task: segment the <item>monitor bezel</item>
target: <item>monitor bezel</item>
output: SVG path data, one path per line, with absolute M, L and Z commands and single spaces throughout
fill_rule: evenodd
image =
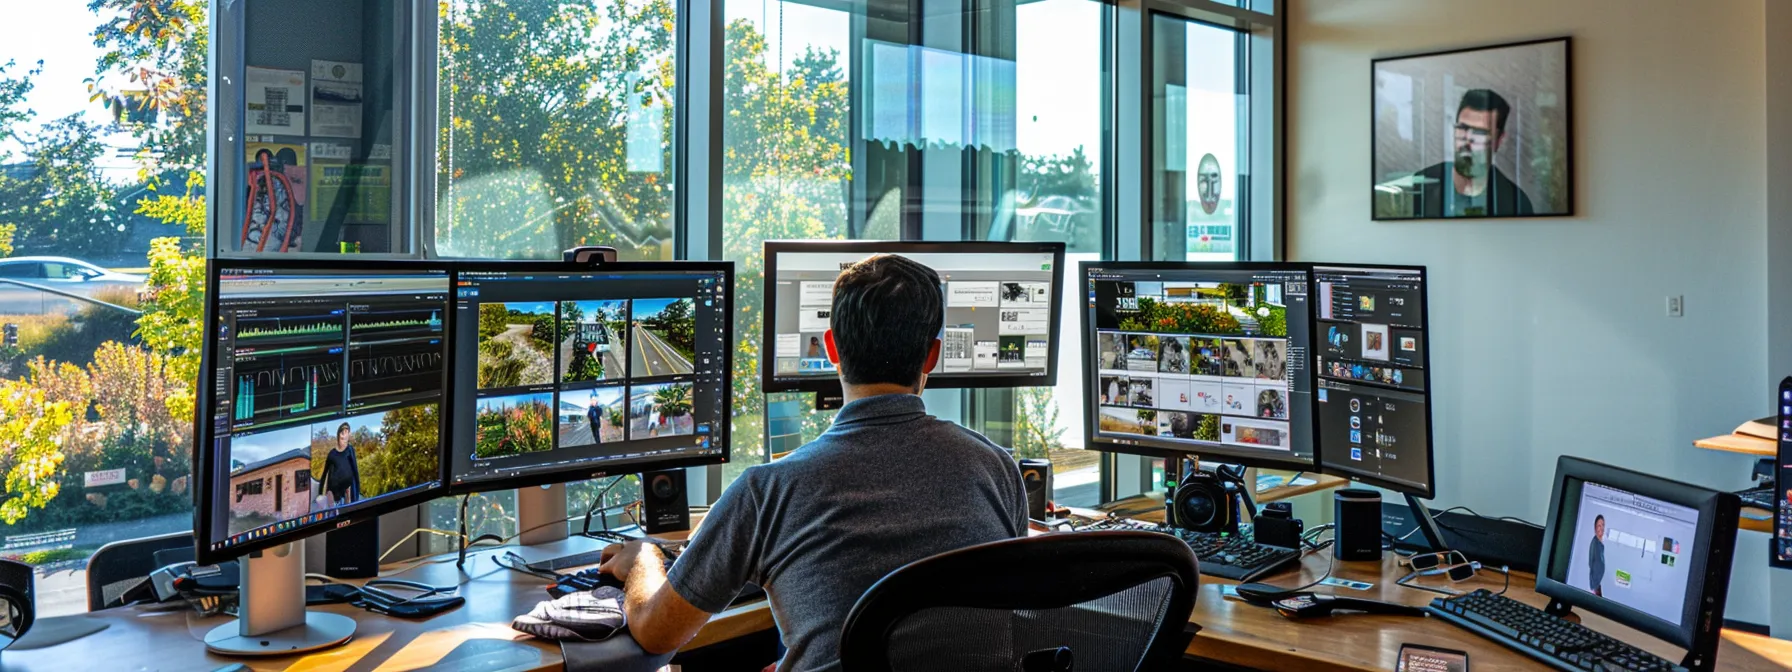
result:
M 439 261 L 381 259 L 371 265 L 367 260 L 325 259 L 278 259 L 258 258 L 214 258 L 207 261 L 203 336 L 199 367 L 203 379 L 196 389 L 194 445 L 195 528 L 194 533 L 196 560 L 200 565 L 213 565 L 366 521 L 443 496 L 447 492 L 448 456 L 445 450 L 441 451 L 436 484 L 422 490 L 383 500 L 345 514 L 222 549 L 211 550 L 209 534 L 214 520 L 211 481 L 202 477 L 218 466 L 213 463 L 211 448 L 215 442 L 210 410 L 215 402 L 213 390 L 219 308 L 221 271 L 228 267 L 277 271 L 300 271 L 307 270 L 355 272 L 441 271 L 447 283 L 450 304 L 443 322 L 450 334 L 455 324 L 451 309 L 454 275 L 451 262 Z M 438 436 L 446 438 L 451 427 L 451 377 L 445 372 L 443 403 L 438 414 Z M 451 344 L 451 337 L 444 337 L 445 345 Z
M 1770 500 L 1775 507 L 1769 512 L 1773 521 L 1773 528 L 1768 540 L 1769 566 L 1778 569 L 1792 569 L 1792 558 L 1782 559 L 1774 547 L 1778 544 L 1792 544 L 1792 508 L 1792 503 L 1785 493 L 1792 488 L 1792 479 L 1785 478 L 1785 474 L 1792 469 L 1792 430 L 1785 429 L 1792 426 L 1792 413 L 1784 412 L 1789 405 L 1786 400 L 1792 393 L 1792 376 L 1788 376 L 1780 383 L 1774 404 L 1780 424 L 1776 430 L 1780 435 L 1777 443 L 1776 460 L 1773 476 L 1769 481 L 1772 485 Z
M 511 476 L 458 483 L 454 479 L 454 424 L 448 425 L 448 440 L 444 447 L 444 483 L 449 495 L 459 495 L 567 483 L 606 477 L 682 468 L 724 464 L 732 460 L 731 421 L 733 414 L 733 387 L 729 385 L 728 393 L 723 395 L 722 421 L 717 423 L 717 433 L 713 435 L 724 446 L 721 455 L 616 463 L 609 468 L 595 469 L 588 465 L 566 467 Z M 458 287 L 461 273 L 528 272 L 553 273 L 631 272 L 670 272 L 723 273 L 723 295 L 738 306 L 734 292 L 735 263 L 731 261 L 620 261 L 596 265 L 558 261 L 502 261 L 464 260 L 454 263 L 453 283 Z M 725 348 L 721 370 L 733 375 L 735 347 Z M 734 343 L 734 319 L 723 319 L 724 343 Z M 449 380 L 449 394 L 458 397 L 458 386 L 455 380 Z M 730 306 L 723 311 L 731 315 L 734 308 Z
M 1049 317 L 1049 329 L 1059 329 L 1062 314 L 1065 246 L 1063 242 L 941 241 L 808 241 L 778 240 L 763 242 L 764 283 L 776 282 L 778 254 L 788 252 L 811 253 L 862 253 L 867 256 L 877 253 L 903 254 L 908 253 L 983 254 L 1050 252 L 1053 256 L 1053 287 Z M 767 284 L 761 288 L 763 294 L 760 371 L 761 391 L 765 393 L 782 392 L 804 392 L 838 396 L 842 394 L 842 384 L 838 375 L 797 380 L 777 380 L 775 374 L 776 358 L 763 353 L 775 353 L 776 292 Z M 1052 333 L 1048 341 L 1047 366 L 1045 376 L 1021 375 L 1001 375 L 966 377 L 929 377 L 926 387 L 930 389 L 964 389 L 1042 387 L 1055 386 L 1059 377 L 1058 362 L 1062 334 Z
M 1249 467 L 1317 472 L 1319 450 L 1316 407 L 1309 415 L 1309 432 L 1312 439 L 1313 454 L 1305 460 L 1291 454 L 1286 458 L 1262 455 L 1258 450 L 1214 445 L 1187 449 L 1120 443 L 1098 437 L 1098 404 L 1092 391 L 1100 375 L 1092 354 L 1095 346 L 1088 341 L 1095 332 L 1088 300 L 1091 268 L 1113 269 L 1127 271 L 1176 270 L 1249 271 L 1298 271 L 1306 274 L 1310 286 L 1312 276 L 1308 264 L 1296 262 L 1206 262 L 1086 260 L 1079 262 L 1079 341 L 1083 352 L 1080 363 L 1084 412 L 1083 432 L 1085 449 L 1128 454 L 1163 459 L 1188 459 Z
M 1314 393 L 1314 410 L 1315 462 L 1319 472 L 1341 477 L 1363 484 L 1426 499 L 1435 497 L 1436 463 L 1434 396 L 1436 381 L 1431 361 L 1432 345 L 1435 341 L 1430 323 L 1429 286 L 1428 268 L 1422 265 L 1314 262 L 1304 262 L 1309 270 L 1310 294 L 1316 295 L 1320 269 L 1391 271 L 1413 271 L 1419 275 L 1422 289 L 1420 298 L 1422 319 L 1421 329 L 1427 339 L 1422 356 L 1427 385 L 1422 393 L 1425 399 L 1426 443 L 1426 480 L 1421 488 L 1351 468 L 1343 462 L 1335 464 L 1328 463 L 1319 420 L 1318 401 L 1321 380 L 1316 360 L 1316 332 L 1319 319 L 1319 306 L 1316 299 L 1309 299 L 1310 323 L 1315 325 L 1315 339 L 1309 343 L 1308 367 Z
M 1701 612 L 1711 607 L 1707 602 L 1714 599 L 1712 614 L 1721 614 L 1727 592 L 1740 503 L 1736 495 L 1657 477 L 1653 475 L 1565 455 L 1558 459 L 1536 578 L 1536 592 L 1567 605 L 1592 612 L 1683 648 L 1692 649 L 1698 642 Z M 1598 484 L 1698 510 L 1699 524 L 1694 543 L 1704 551 L 1689 560 L 1687 593 L 1679 626 L 1646 613 L 1568 585 L 1554 576 L 1566 576 L 1566 566 L 1558 574 L 1554 558 L 1558 533 L 1563 525 L 1573 525 L 1573 521 L 1562 521 L 1569 479 Z M 1720 548 L 1720 543 L 1727 543 L 1733 548 Z

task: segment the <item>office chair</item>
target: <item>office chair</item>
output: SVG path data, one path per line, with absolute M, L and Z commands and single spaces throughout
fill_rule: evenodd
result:
M 86 573 L 88 611 L 97 611 L 122 605 L 121 597 L 146 579 L 153 571 L 162 566 L 156 559 L 156 552 L 172 549 L 185 549 L 190 554 L 196 544 L 192 533 L 188 531 L 109 543 L 102 546 L 89 558 Z
M 1168 535 L 1138 531 L 1103 531 L 1051 534 L 986 543 L 929 557 L 899 568 L 872 586 L 857 602 L 846 620 L 840 648 L 843 672 L 904 672 L 910 670 L 971 670 L 1041 672 L 1077 670 L 1152 670 L 1170 667 L 1185 648 L 1198 586 L 1197 560 L 1186 543 Z

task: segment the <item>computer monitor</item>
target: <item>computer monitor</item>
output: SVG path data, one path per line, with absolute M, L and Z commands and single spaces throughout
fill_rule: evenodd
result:
M 766 392 L 803 391 L 837 395 L 842 391 L 837 370 L 826 356 L 823 335 L 829 328 L 834 282 L 842 268 L 876 254 L 901 255 L 928 266 L 940 275 L 945 303 L 940 362 L 928 373 L 928 389 L 1049 386 L 1055 384 L 1064 243 L 955 242 L 773 241 L 764 244 L 766 282 L 762 352 L 762 389 Z
M 1738 496 L 1564 455 L 1558 461 L 1536 586 L 1539 593 L 1552 598 L 1551 610 L 1560 613 L 1568 607 L 1582 608 L 1692 651 L 1692 655 L 1714 655 L 1728 588 L 1740 508 Z
M 441 456 L 452 287 L 446 265 L 414 262 L 211 261 L 197 416 L 197 560 L 210 565 L 425 501 L 444 491 Z
M 1313 268 L 1312 374 L 1315 380 L 1316 446 L 1321 471 L 1423 498 L 1433 497 L 1433 477 L 1428 316 L 1424 267 L 1315 264 Z
M 1777 430 L 1779 438 L 1774 479 L 1769 483 L 1774 486 L 1772 491 L 1775 504 L 1773 537 L 1769 542 L 1772 566 L 1785 569 L 1792 569 L 1792 377 L 1787 377 L 1780 385 L 1776 405 L 1778 416 Z
M 1308 271 L 1304 265 L 1273 263 L 1126 262 L 1090 261 L 1081 263 L 1081 282 L 1086 294 L 1082 323 L 1086 448 L 1170 458 L 1195 456 L 1249 466 L 1306 469 L 1314 468 L 1312 382 L 1305 353 L 1311 340 Z
M 453 492 L 487 491 L 724 462 L 730 457 L 728 436 L 731 411 L 733 268 L 732 262 L 623 262 L 597 266 L 551 262 L 463 262 L 456 265 L 453 404 L 449 480 Z

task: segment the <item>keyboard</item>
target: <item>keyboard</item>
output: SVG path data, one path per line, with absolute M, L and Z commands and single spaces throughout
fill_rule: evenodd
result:
M 1677 664 L 1526 604 L 1485 590 L 1478 590 L 1464 595 L 1433 600 L 1427 610 L 1431 615 L 1480 635 L 1525 654 L 1558 670 L 1573 671 L 1594 670 L 1664 672 L 1685 672 Z
M 1109 529 L 1153 531 L 1175 536 L 1187 543 L 1199 559 L 1199 570 L 1201 574 L 1242 582 L 1248 577 L 1263 577 L 1297 566 L 1301 553 L 1297 550 L 1255 543 L 1248 535 L 1224 535 L 1191 531 L 1173 527 L 1129 520 L 1103 520 L 1077 528 L 1078 532 Z
M 1743 506 L 1773 511 L 1775 506 L 1773 486 L 1760 487 L 1739 491 L 1735 493 L 1740 499 Z

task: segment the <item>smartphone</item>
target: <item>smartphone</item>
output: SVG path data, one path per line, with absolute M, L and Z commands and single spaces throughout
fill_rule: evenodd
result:
M 1396 672 L 1469 672 L 1469 655 L 1465 652 L 1403 643 L 1400 650 Z

